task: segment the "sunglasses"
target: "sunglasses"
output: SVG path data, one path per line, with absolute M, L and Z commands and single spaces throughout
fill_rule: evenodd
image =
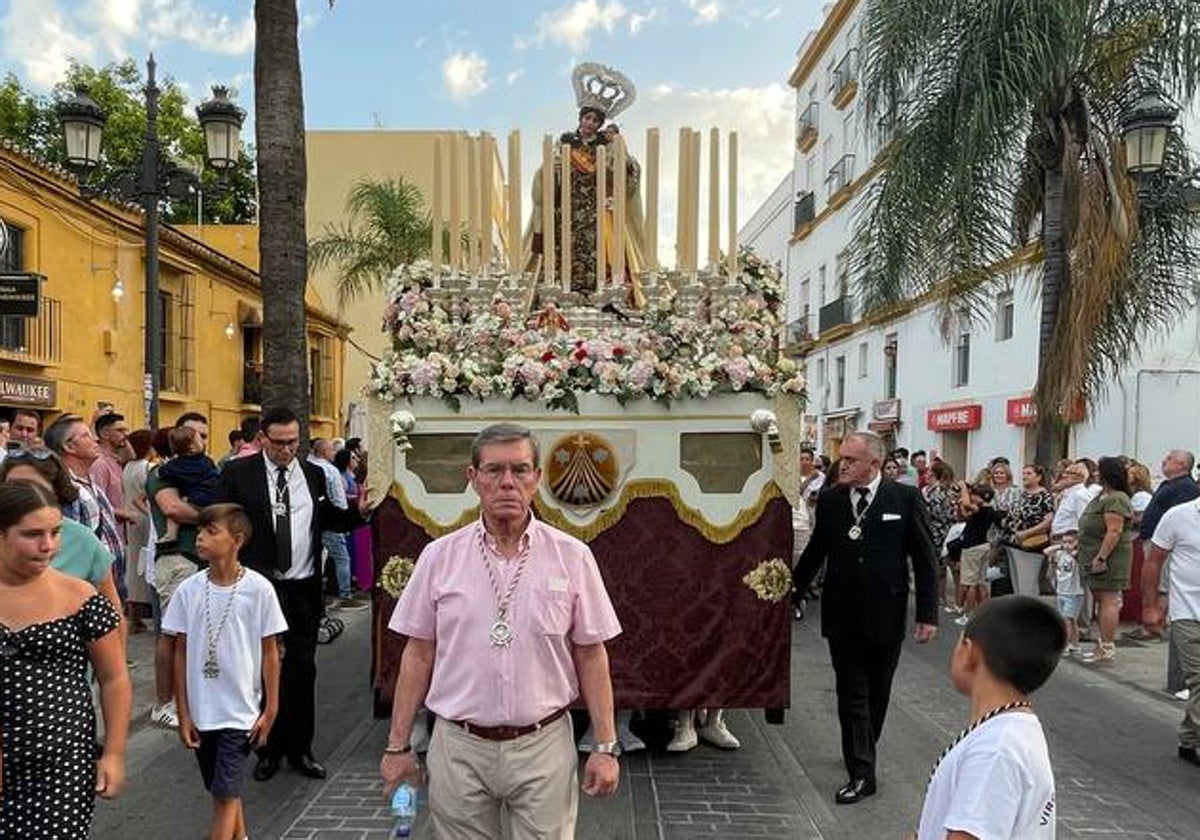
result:
M 31 460 L 46 461 L 52 458 L 55 454 L 52 450 L 42 447 L 23 447 L 15 449 L 9 450 L 5 457 L 5 461 Z

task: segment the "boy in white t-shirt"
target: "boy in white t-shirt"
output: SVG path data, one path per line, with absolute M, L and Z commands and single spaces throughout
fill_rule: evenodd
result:
M 1046 547 L 1045 553 L 1054 566 L 1056 577 L 1056 597 L 1059 611 L 1066 624 L 1067 642 L 1064 655 L 1074 654 L 1078 649 L 1079 634 L 1078 627 L 1078 619 L 1082 610 L 1085 594 L 1077 561 L 1078 543 L 1078 535 L 1076 531 L 1069 531 L 1060 535 L 1060 543 Z
M 1010 595 L 989 600 L 971 617 L 953 654 L 950 677 L 957 691 L 970 697 L 972 723 L 940 758 L 927 789 L 917 836 L 918 840 L 1054 840 L 1056 828 L 1055 783 L 1044 734 L 1038 718 L 1031 711 L 1028 696 L 1045 683 L 1059 662 L 1065 643 L 1065 628 L 1055 609 L 1030 596 Z
M 181 740 L 188 749 L 195 750 L 205 786 L 214 800 L 211 840 L 243 840 L 247 833 L 240 794 L 245 761 L 252 748 L 264 746 L 278 710 L 280 659 L 276 636 L 288 628 L 272 584 L 265 577 L 239 564 L 238 551 L 250 537 L 251 525 L 242 507 L 234 504 L 218 504 L 205 507 L 199 515 L 196 549 L 209 568 L 185 580 L 171 599 L 162 623 L 164 632 L 174 637 L 174 682 Z

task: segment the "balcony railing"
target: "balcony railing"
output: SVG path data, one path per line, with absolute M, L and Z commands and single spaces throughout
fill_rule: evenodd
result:
M 796 142 L 801 151 L 806 151 L 817 142 L 819 131 L 819 103 L 813 101 L 801 114 L 797 122 Z
M 852 98 L 857 90 L 858 52 L 855 48 L 846 53 L 833 70 L 830 80 L 829 94 L 836 108 L 842 109 Z
M 854 155 L 843 155 L 831 169 L 826 180 L 827 194 L 830 199 L 851 184 L 854 178 Z
M 791 322 L 787 325 L 786 336 L 786 341 L 788 345 L 794 345 L 807 342 L 813 340 L 809 314 L 806 312 L 803 316 Z
M 0 359 L 26 363 L 41 366 L 50 366 L 60 364 L 62 357 L 62 336 L 61 301 L 43 295 L 38 317 L 0 317 Z
M 852 323 L 852 307 L 850 298 L 844 296 L 827 304 L 820 309 L 818 319 L 820 332 L 823 333 L 838 326 Z
M 815 197 L 814 192 L 810 191 L 799 196 L 795 202 L 794 211 L 794 225 L 793 230 L 797 230 L 812 221 L 815 216 Z

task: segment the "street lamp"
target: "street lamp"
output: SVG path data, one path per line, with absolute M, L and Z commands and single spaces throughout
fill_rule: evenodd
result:
M 197 182 L 196 175 L 168 160 L 161 150 L 158 135 L 158 106 L 161 92 L 156 83 L 156 64 L 152 53 L 147 60 L 147 83 L 144 90 L 146 122 L 144 143 L 139 164 L 134 168 L 115 170 L 94 185 L 85 182 L 86 176 L 98 167 L 106 115 L 82 88 L 76 90 L 74 97 L 59 104 L 57 108 L 67 153 L 66 162 L 79 176 L 81 194 L 87 198 L 103 195 L 122 201 L 140 203 L 145 217 L 145 252 L 146 274 L 144 355 L 145 367 L 143 388 L 147 426 L 158 428 L 158 397 L 161 366 L 158 246 L 159 208 L 163 200 L 184 198 Z M 206 140 L 206 160 L 222 177 L 237 165 L 241 145 L 240 131 L 245 112 L 229 101 L 227 89 L 214 88 L 214 99 L 197 109 Z
M 1179 109 L 1167 101 L 1156 90 L 1149 90 L 1120 118 L 1120 128 L 1126 151 L 1126 166 L 1129 172 L 1135 174 L 1151 174 L 1160 172 L 1163 168 L 1168 136 L 1174 126 Z

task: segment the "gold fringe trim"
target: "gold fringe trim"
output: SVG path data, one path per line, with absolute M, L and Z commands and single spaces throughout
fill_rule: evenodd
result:
M 737 539 L 744 530 L 759 521 L 769 503 L 783 494 L 773 481 L 765 484 L 757 500 L 751 507 L 743 509 L 729 523 L 718 525 L 707 520 L 702 512 L 684 502 L 676 486 L 669 481 L 661 479 L 635 479 L 626 483 L 617 502 L 605 510 L 591 523 L 580 525 L 569 520 L 560 510 L 545 503 L 539 495 L 534 502 L 534 509 L 539 519 L 585 542 L 590 542 L 622 519 L 631 503 L 636 499 L 665 498 L 671 503 L 681 521 L 697 530 L 705 539 L 714 544 L 727 544 Z M 467 510 L 449 524 L 441 523 L 413 504 L 400 484 L 393 482 L 389 495 L 396 500 L 407 518 L 435 539 L 450 533 L 478 519 L 481 513 L 478 504 Z

